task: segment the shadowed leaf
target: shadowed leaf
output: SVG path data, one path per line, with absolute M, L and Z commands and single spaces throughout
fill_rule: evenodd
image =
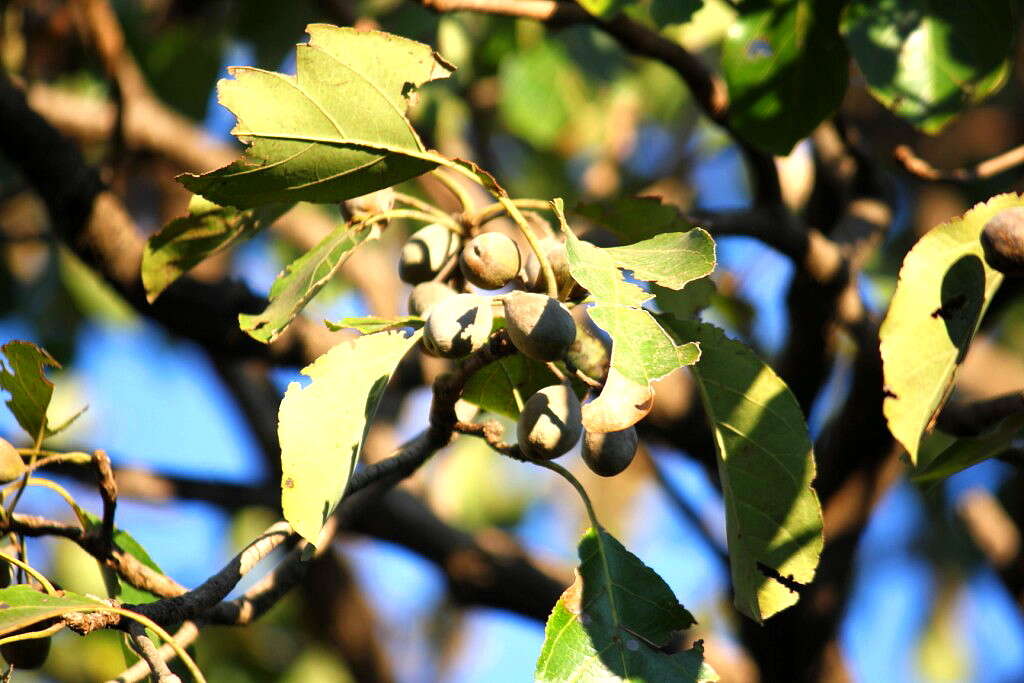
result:
M 804 417 L 794 396 L 773 370 L 742 343 L 728 339 L 722 331 L 711 325 L 663 318 L 665 322 L 683 338 L 697 340 L 701 345 L 701 359 L 693 368 L 714 434 L 726 511 L 727 536 L 735 605 L 739 611 L 759 623 L 798 601 L 799 587 L 813 581 L 823 545 L 821 505 L 811 485 L 816 473 L 811 443 Z
M 544 645 L 535 670 L 535 680 L 549 682 L 625 680 L 646 683 L 715 681 L 719 678 L 704 662 L 700 644 L 690 650 L 668 655 L 657 649 L 667 644 L 674 632 L 694 626 L 694 618 L 676 599 L 670 588 L 660 577 L 604 530 L 591 528 L 582 537 L 578 550 L 580 561 L 575 581 L 560 597 L 547 622 Z

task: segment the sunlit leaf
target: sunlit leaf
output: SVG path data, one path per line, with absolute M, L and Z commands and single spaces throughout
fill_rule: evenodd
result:
M 285 517 L 295 530 L 311 543 L 316 543 L 320 529 L 341 498 L 358 457 L 366 431 L 389 379 L 401 359 L 423 334 L 417 332 L 391 331 L 362 336 L 336 346 L 301 371 L 312 380 L 306 387 L 297 382 L 290 382 L 280 406 L 278 431 L 282 455 L 282 506 Z
M 240 328 L 259 341 L 269 343 L 278 337 L 301 310 L 328 282 L 341 267 L 355 248 L 365 241 L 379 237 L 379 230 L 376 226 L 368 227 L 346 223 L 338 226 L 315 246 L 286 267 L 276 278 L 271 288 L 267 307 L 260 314 L 239 314 Z
M 557 200 L 552 204 L 566 238 L 566 250 L 571 274 L 579 284 L 587 289 L 596 305 L 588 311 L 594 323 L 612 338 L 611 368 L 601 394 L 583 407 L 583 424 L 590 432 L 609 432 L 628 428 L 648 414 L 653 406 L 653 390 L 650 384 L 680 367 L 694 363 L 701 354 L 696 344 L 677 345 L 649 312 L 640 307 L 653 296 L 638 285 L 625 281 L 622 269 L 630 271 L 633 279 L 655 282 L 677 289 L 694 280 L 708 275 L 716 265 L 714 243 L 704 230 L 696 229 L 683 233 L 663 233 L 644 241 L 621 247 L 603 249 L 575 237 L 565 221 L 561 201 Z
M 11 341 L 0 347 L 6 363 L 0 365 L 0 386 L 12 396 L 5 402 L 18 422 L 34 442 L 39 441 L 53 432 L 47 427 L 47 412 L 53 393 L 53 384 L 45 376 L 45 367 L 61 368 L 59 364 L 45 350 L 30 342 L 24 341 Z
M 407 327 L 418 329 L 423 326 L 424 322 L 420 316 L 406 316 L 395 318 L 384 318 L 376 316 L 366 316 L 364 317 L 344 318 L 335 322 L 325 321 L 326 326 L 333 331 L 337 331 L 345 329 L 354 329 L 364 334 L 368 334 Z
M 243 211 L 230 207 L 221 207 L 200 197 L 193 197 L 189 215 L 175 219 L 147 240 L 142 259 L 142 278 L 148 301 L 152 302 L 169 286 L 183 274 L 208 257 L 251 237 L 272 223 L 290 207 L 286 205 L 272 205 Z
M 219 82 L 219 101 L 238 117 L 233 133 L 248 144 L 242 158 L 227 167 L 201 175 L 188 174 L 178 177 L 188 189 L 220 204 L 246 208 L 270 203 L 299 201 L 334 202 L 379 190 L 424 173 L 438 165 L 425 148 L 406 117 L 410 93 L 425 82 L 450 75 L 453 69 L 426 45 L 386 33 L 314 24 L 306 28 L 311 40 L 296 47 L 296 76 L 244 67 L 229 70 L 234 79 Z
M 852 0 L 842 23 L 849 47 L 874 96 L 896 114 L 929 133 L 936 133 L 965 109 L 991 95 L 1005 83 L 1010 71 L 1011 45 L 1017 29 L 1011 0 L 987 0 L 983 3 L 937 2 L 930 0 Z
M 604 530 L 591 528 L 582 537 L 578 550 L 580 562 L 574 583 L 562 594 L 547 622 L 544 645 L 535 670 L 535 680 L 549 682 L 625 680 L 648 683 L 667 681 L 691 682 L 719 680 L 717 676 L 704 662 L 700 644 L 689 650 L 669 656 L 658 649 L 668 643 L 674 632 L 694 626 L 694 618 L 676 599 L 668 585 L 652 570 Z
M 984 224 L 1003 208 L 1024 206 L 1024 197 L 1004 193 L 976 206 L 960 217 L 935 227 L 920 239 L 904 259 L 895 293 L 880 331 L 885 388 L 884 412 L 891 432 L 907 451 L 912 463 L 916 463 L 920 439 L 951 390 L 956 371 L 963 359 L 983 315 L 1004 277 L 985 263 L 980 237 Z
M 696 339 L 701 345 L 701 359 L 693 368 L 714 434 L 726 513 L 727 536 L 735 605 L 739 611 L 759 623 L 798 601 L 800 588 L 813 580 L 823 545 L 821 506 L 811 485 L 816 473 L 812 445 L 802 411 L 794 396 L 773 370 L 742 343 L 727 338 L 722 331 L 711 325 L 663 318 L 683 339 Z
M 767 152 L 780 155 L 788 154 L 794 145 L 837 109 L 846 90 L 848 74 L 848 55 L 838 29 L 839 17 L 844 3 L 840 0 L 748 0 L 737 5 L 739 16 L 727 33 L 722 50 L 722 67 L 730 95 L 729 120 L 738 133 L 747 141 Z
M 26 584 L 19 584 L 0 589 L 0 636 L 8 635 L 15 631 L 49 619 L 73 612 L 87 611 L 91 609 L 105 607 L 98 600 L 63 590 L 58 595 L 51 595 L 41 592 Z
M 579 4 L 585 8 L 590 13 L 603 19 L 610 19 L 620 12 L 622 9 L 631 4 L 636 4 L 636 0 L 579 0 Z

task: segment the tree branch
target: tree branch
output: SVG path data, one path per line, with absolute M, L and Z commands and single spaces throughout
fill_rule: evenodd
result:
M 973 166 L 947 170 L 938 169 L 917 155 L 909 146 L 901 145 L 894 149 L 893 156 L 907 172 L 921 179 L 931 181 L 945 181 L 963 183 L 987 179 L 1024 164 L 1024 144 Z

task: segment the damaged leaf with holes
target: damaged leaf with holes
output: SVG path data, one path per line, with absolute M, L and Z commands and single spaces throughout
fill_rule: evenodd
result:
M 714 436 L 726 514 L 726 526 L 734 602 L 740 612 L 760 623 L 797 602 L 803 587 L 814 579 L 824 542 L 821 504 L 812 486 L 816 470 L 811 440 L 799 403 L 779 376 L 748 347 L 731 339 L 715 326 L 665 316 L 661 320 L 682 338 L 698 340 L 703 354 L 693 370 Z
M 933 419 L 950 394 L 956 374 L 986 310 L 1005 276 L 986 263 L 980 237 L 985 224 L 1002 209 L 1024 206 L 1024 197 L 1016 194 L 1002 194 L 976 206 L 959 217 L 937 226 L 922 237 L 904 259 L 895 293 L 879 332 L 885 391 L 883 410 L 891 433 L 907 451 L 911 463 L 916 463 L 922 440 L 930 428 Z

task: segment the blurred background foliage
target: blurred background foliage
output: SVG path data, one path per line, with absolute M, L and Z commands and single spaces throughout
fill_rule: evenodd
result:
M 494 172 L 516 196 L 589 200 L 639 193 L 656 194 L 685 209 L 723 210 L 749 205 L 750 187 L 736 145 L 701 115 L 675 73 L 659 63 L 632 57 L 601 31 L 579 25 L 556 31 L 532 21 L 464 13 L 440 16 L 404 0 L 211 0 L 120 0 L 114 3 L 132 54 L 160 100 L 226 142 L 233 118 L 216 104 L 215 81 L 236 63 L 291 72 L 292 48 L 310 21 L 374 27 L 429 43 L 459 68 L 454 77 L 424 88 L 412 117 L 426 144 L 452 156 L 472 158 Z M 59 443 L 108 450 L 116 462 L 182 475 L 247 483 L 260 480 L 266 467 L 237 405 L 204 352 L 143 320 L 72 254 L 48 237 L 46 210 L 6 165 L 0 165 L 0 339 L 31 339 L 48 349 L 66 368 L 55 374 L 57 419 L 87 402 L 91 410 Z M 963 505 L 972 491 L 1008 496 L 1021 474 L 1002 462 L 991 462 L 964 472 L 929 494 L 900 483 L 880 503 L 858 551 L 855 585 L 842 630 L 842 654 L 855 681 L 1012 681 L 1024 679 L 1024 619 L 964 530 Z M 420 557 L 383 542 L 348 535 L 336 548 L 352 584 L 376 614 L 372 635 L 398 681 L 510 681 L 530 678 L 544 625 L 494 610 L 464 609 L 448 596 L 442 576 Z M 861 277 L 867 301 L 881 311 L 891 294 L 903 255 L 924 231 L 997 192 L 1023 189 L 1019 172 L 967 185 L 928 185 L 899 172 L 890 160 L 893 147 L 906 143 L 943 169 L 974 163 L 1024 142 L 1024 71 L 1019 48 L 1005 87 L 931 138 L 895 118 L 868 94 L 864 77 L 853 67 L 839 116 L 852 141 L 881 167 L 897 213 L 887 241 Z M 699 634 L 742 671 L 725 567 L 691 518 L 679 514 L 667 491 L 684 497 L 714 538 L 725 534 L 720 501 L 700 466 L 683 454 L 650 444 L 665 471 L 655 473 L 646 458 L 614 481 L 598 480 L 572 461 L 616 535 L 663 576 L 700 622 Z M 497 457 L 478 441 L 462 439 L 404 486 L 425 498 L 440 518 L 485 540 L 494 529 L 505 530 L 543 560 L 566 568 L 572 563 L 581 510 L 549 476 Z M 199 663 L 211 681 L 340 681 L 358 678 L 337 651 L 311 589 L 295 592 L 252 627 L 208 629 L 197 644 Z M 9 0 L 1 9 L 0 57 L 7 72 L 99 104 L 116 98 L 96 58 L 78 37 L 72 4 L 49 0 Z M 125 503 L 118 517 L 171 576 L 190 586 L 209 575 L 275 514 L 263 508 L 228 513 L 212 503 Z M 721 237 L 711 318 L 771 358 L 787 334 L 785 291 L 792 271 L 788 260 L 750 238 Z M 186 211 L 188 194 L 170 179 L 183 169 L 149 152 L 105 139 L 84 141 L 84 150 L 130 207 L 137 224 L 150 232 Z M 723 0 L 649 0 L 629 12 L 718 66 L 723 38 L 735 23 L 735 10 Z M 1010 390 L 1024 386 L 1024 306 L 1017 287 L 1005 288 L 983 330 L 989 381 Z M 42 674 L 18 674 L 18 680 L 96 681 L 116 675 L 124 664 L 117 636 L 107 632 L 84 638 L 60 634 Z M 199 267 L 198 277 L 236 276 L 261 292 L 302 247 L 275 232 Z M 30 543 L 30 556 L 68 589 L 103 593 L 94 561 L 60 540 Z M 808 195 L 813 167 L 806 143 L 783 159 L 786 197 L 797 211 L 822 211 Z M 383 411 L 394 419 L 390 442 L 412 435 L 422 425 L 429 395 L 419 387 Z M 312 315 L 335 318 L 368 310 L 360 292 L 340 279 L 314 301 Z M 809 417 L 817 430 L 842 399 L 849 379 L 849 348 Z M 24 511 L 64 515 L 44 493 L 26 496 Z M 389 237 L 378 248 L 394 263 L 400 239 Z M 93 491 L 67 483 L 87 505 L 98 509 Z M 297 374 L 275 369 L 273 382 L 279 391 Z M 21 438 L 7 415 L 0 430 L 10 441 Z M 429 199 L 429 190 L 412 182 L 404 190 Z M 667 400 L 657 410 L 681 412 Z

